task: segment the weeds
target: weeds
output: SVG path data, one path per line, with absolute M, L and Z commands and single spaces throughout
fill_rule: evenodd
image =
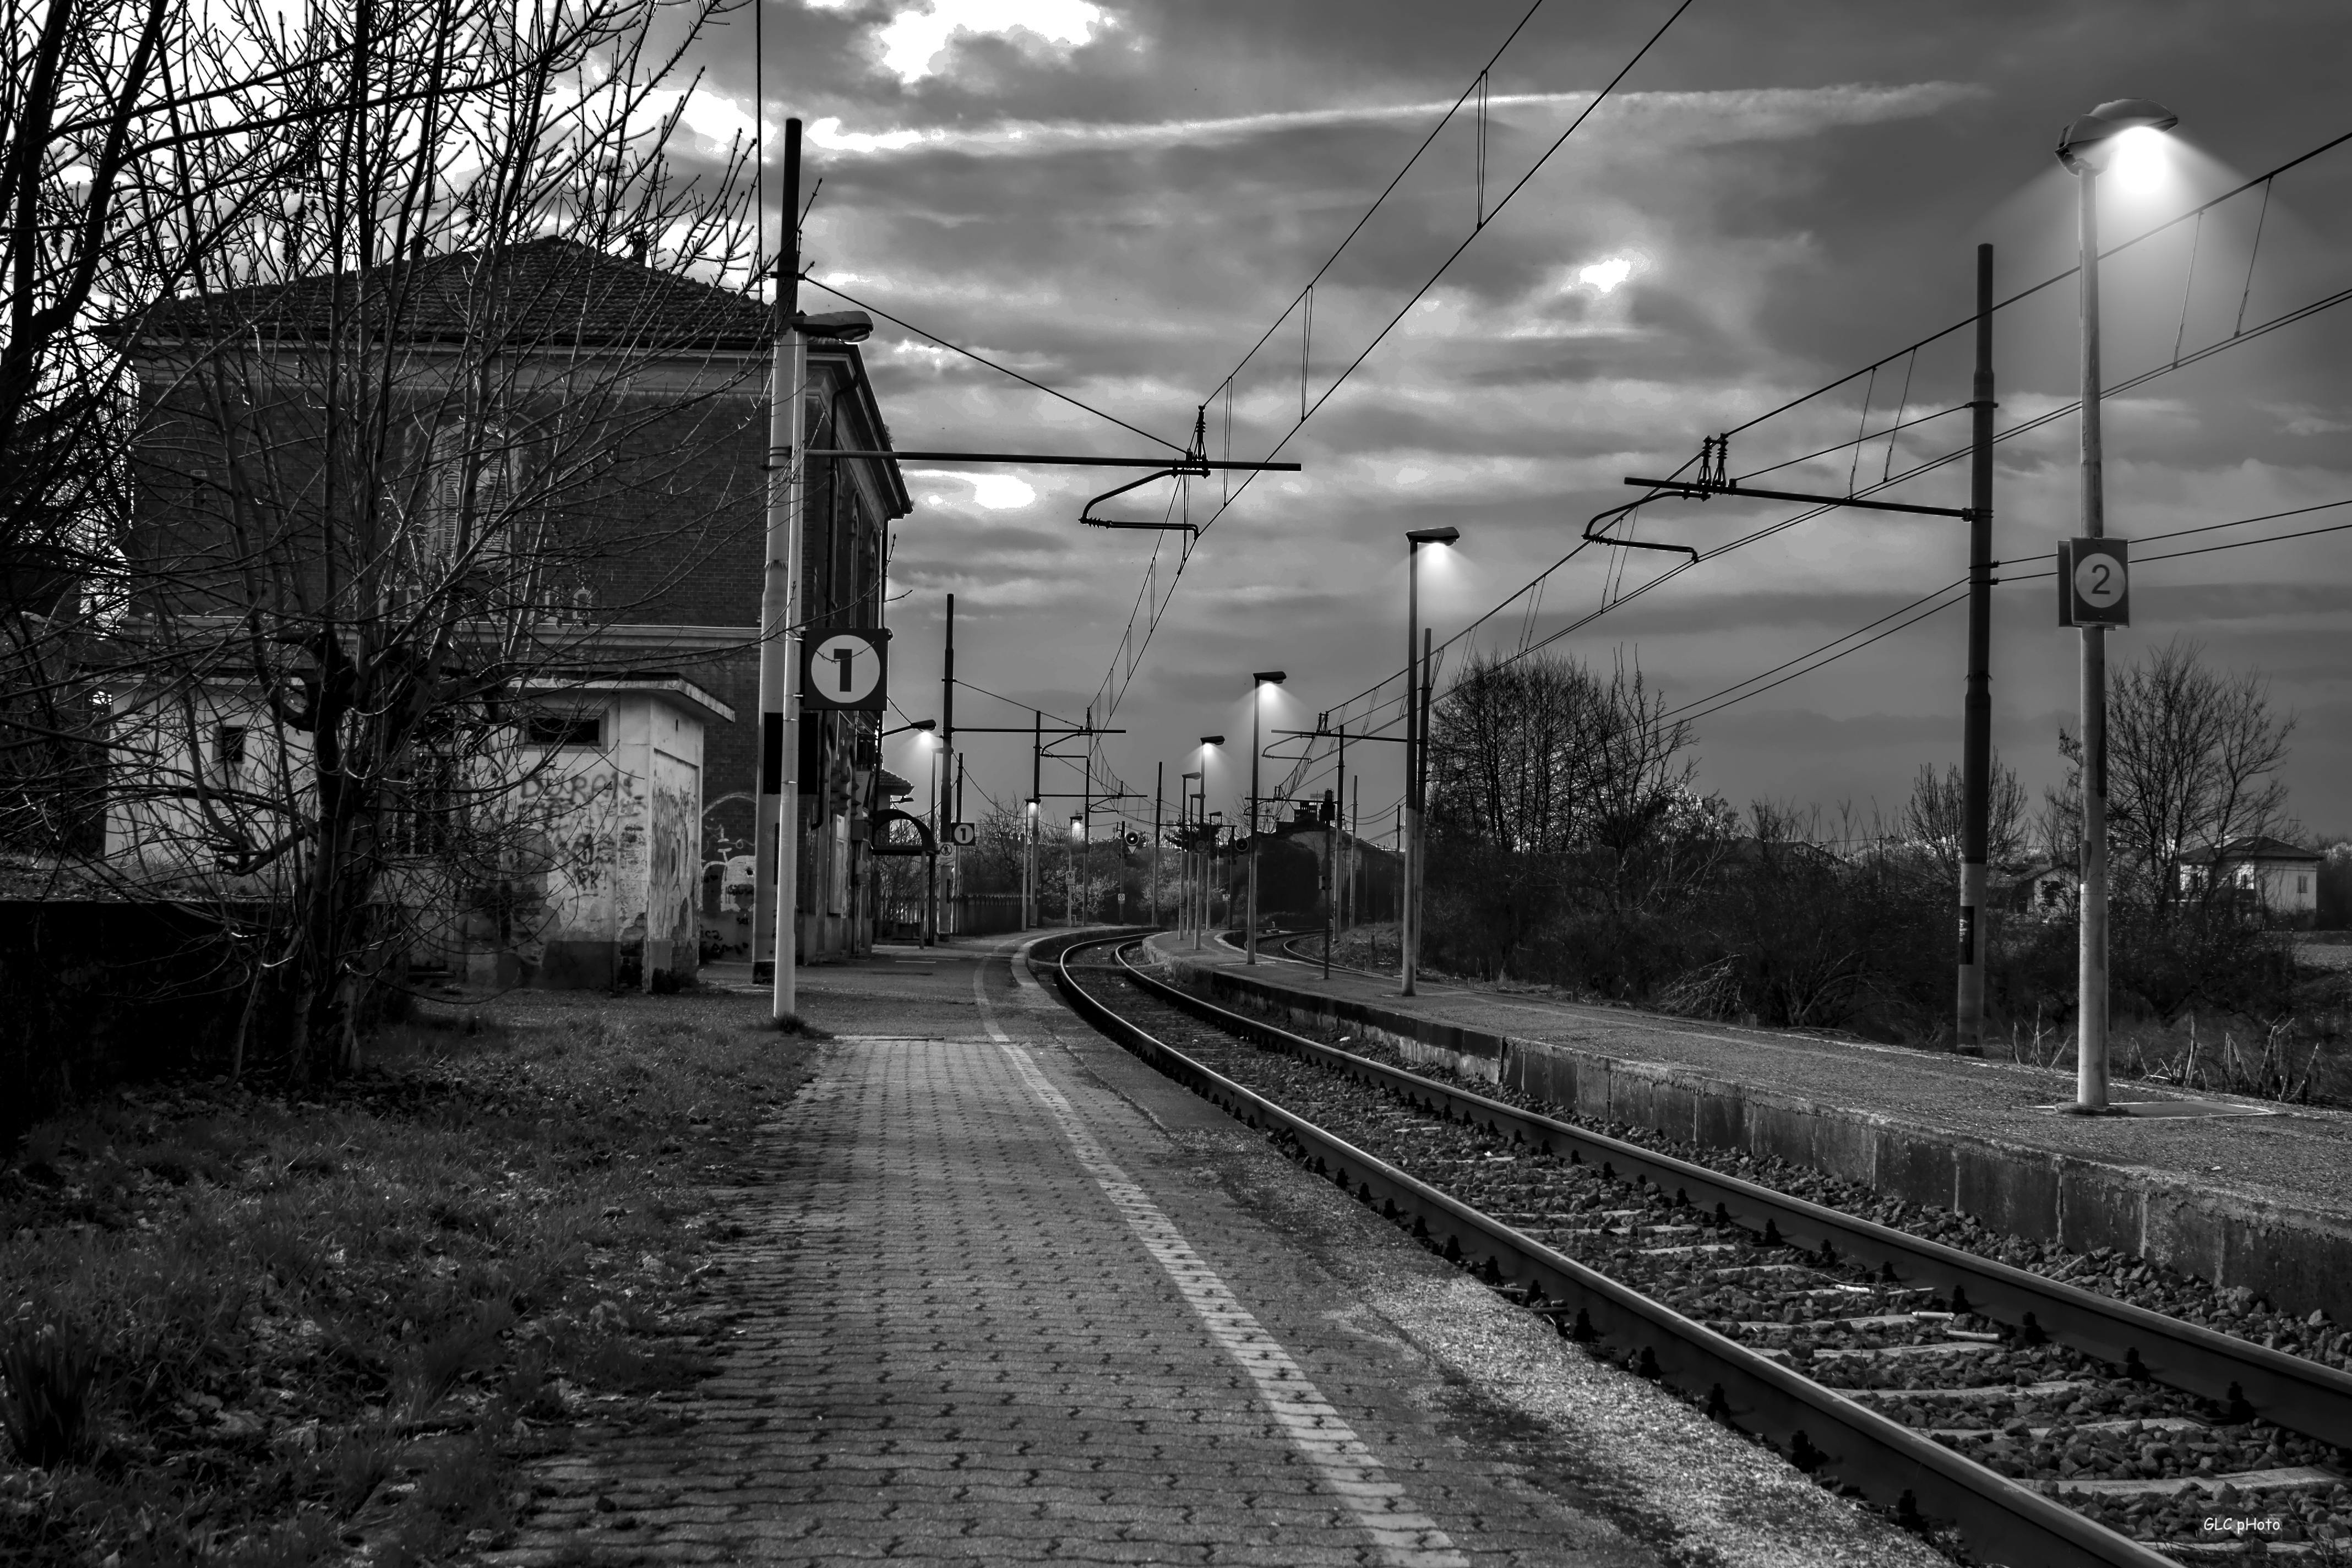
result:
M 0 1344 L 0 1428 L 4 1428 L 13 1452 L 26 1465 L 46 1469 L 84 1457 L 89 1439 L 89 1397 L 95 1367 L 95 1354 L 77 1334 L 54 1325 L 34 1327 L 23 1320 L 9 1325 Z
M 691 1264 L 709 1235 L 702 1171 L 721 1163 L 794 1087 L 804 1050 L 780 1047 L 761 1008 L 731 997 L 614 998 L 536 995 L 393 1026 L 377 1044 L 378 1072 L 307 1099 L 269 1098 L 223 1083 L 125 1093 L 37 1125 L 0 1174 L 1 1405 L 13 1458 L 0 1456 L 0 1560 L 289 1567 L 363 1552 L 379 1563 L 444 1558 L 463 1541 L 498 1540 L 509 1522 L 508 1468 L 562 1428 L 580 1398 L 620 1394 L 599 1415 L 625 1419 L 632 1400 L 691 1381 L 704 1363 L 680 1339 Z

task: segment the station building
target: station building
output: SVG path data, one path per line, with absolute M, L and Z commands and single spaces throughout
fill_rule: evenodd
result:
M 335 462 L 319 382 L 357 299 L 350 274 L 291 279 L 163 307 L 122 333 L 142 401 L 131 547 L 135 603 L 117 629 L 112 734 L 120 748 L 105 826 L 109 862 L 161 876 L 203 876 L 190 850 L 235 831 L 261 843 L 317 805 L 314 737 L 287 716 L 287 661 L 299 654 L 314 678 L 330 637 L 344 661 L 390 658 L 408 613 L 463 603 L 435 648 L 478 705 L 472 745 L 436 772 L 431 745 L 395 760 L 372 842 L 389 858 L 385 888 L 406 913 L 414 965 L 499 983 L 594 987 L 676 984 L 739 941 L 748 887 L 722 868 L 750 847 L 756 785 L 758 637 L 764 542 L 771 310 L 758 300 L 565 240 L 546 238 L 499 250 L 423 257 L 381 272 L 383 393 L 367 413 L 387 456 L 372 468 L 373 505 L 320 496 Z M 870 949 L 876 911 L 862 831 L 871 804 L 906 787 L 882 772 L 876 716 L 829 712 L 802 722 L 798 951 L 816 960 Z M 803 636 L 881 623 L 887 524 L 911 508 L 895 459 L 809 459 L 803 495 Z M 811 339 L 803 435 L 812 446 L 887 452 L 891 440 L 856 344 Z M 254 480 L 261 459 L 296 473 Z

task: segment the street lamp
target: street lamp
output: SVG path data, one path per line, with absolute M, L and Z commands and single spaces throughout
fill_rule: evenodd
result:
M 1210 874 L 1213 879 L 1218 874 L 1216 863 L 1220 839 L 1223 835 L 1223 814 L 1220 811 L 1210 811 L 1208 815 L 1209 828 L 1207 837 Z M 1214 911 L 1212 893 L 1204 887 L 1204 917 L 1213 917 Z M 1230 918 L 1230 897 L 1228 897 L 1227 917 Z M 1229 877 L 1230 868 L 1228 863 L 1224 874 Z M 1205 804 L 1205 780 L 1203 800 Z
M 2078 1114 L 2102 1114 L 2108 1110 L 2108 970 L 2107 766 L 2105 625 L 2081 626 L 2080 699 L 2084 753 L 2078 951 Z M 2083 537 L 2104 536 L 2097 183 L 2123 133 L 2136 130 L 2169 131 L 2179 117 L 2152 100 L 2127 99 L 2105 102 L 2064 127 L 2055 152 L 2063 165 L 2078 176 L 2079 290 L 2081 357 L 2079 521 Z
M 1180 938 L 1184 927 L 1192 925 L 1198 947 L 1198 926 L 1195 920 L 1202 879 L 1199 868 L 1200 854 L 1194 825 L 1193 803 L 1195 798 L 1194 782 L 1204 779 L 1205 770 L 1183 772 L 1180 778 L 1180 840 L 1182 849 L 1180 869 L 1181 905 L 1179 929 Z
M 1034 795 L 1026 800 L 1026 841 L 1023 865 L 1022 910 L 1023 927 L 1025 931 L 1035 925 L 1035 853 L 1039 823 L 1040 802 Z
M 925 720 L 908 726 L 918 732 L 917 738 L 926 758 L 926 774 L 930 795 L 929 818 L 933 825 L 932 850 L 926 858 L 926 889 L 923 947 L 937 945 L 937 838 L 940 786 L 939 758 L 942 744 L 935 721 Z
M 1286 678 L 1286 672 L 1276 670 L 1253 673 L 1253 735 L 1251 770 L 1250 852 L 1247 877 L 1247 910 L 1245 928 L 1245 963 L 1255 964 L 1257 949 L 1260 814 L 1259 768 L 1263 697 L 1267 686 L 1281 684 Z
M 1425 720 L 1427 670 L 1418 612 L 1418 563 L 1423 545 L 1453 546 L 1460 537 L 1458 528 L 1445 526 L 1408 531 L 1408 680 L 1406 695 L 1406 772 L 1404 816 L 1406 830 L 1400 870 L 1402 889 L 1400 906 L 1401 994 L 1415 995 L 1419 937 L 1425 782 L 1425 738 L 1420 733 Z
M 1215 829 L 1209 831 L 1207 846 L 1199 857 L 1201 873 L 1200 894 L 1200 918 L 1194 931 L 1195 951 L 1199 950 L 1211 910 L 1211 896 L 1209 879 L 1213 870 Z M 1200 797 L 1202 809 L 1207 822 L 1222 823 L 1222 813 L 1208 814 L 1206 807 L 1207 786 L 1206 778 L 1210 752 L 1223 746 L 1225 736 L 1201 736 L 1201 785 Z
M 1074 868 L 1075 848 L 1084 829 L 1085 820 L 1081 816 L 1074 815 L 1070 819 L 1070 830 L 1066 839 L 1066 926 L 1075 928 L 1076 909 Z

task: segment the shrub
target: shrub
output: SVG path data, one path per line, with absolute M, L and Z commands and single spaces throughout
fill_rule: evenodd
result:
M 18 1458 L 33 1468 L 51 1468 L 86 1457 L 91 1441 L 89 1409 L 97 1357 L 79 1335 L 52 1324 L 37 1328 L 22 1318 L 7 1327 L 0 1344 L 0 1424 Z

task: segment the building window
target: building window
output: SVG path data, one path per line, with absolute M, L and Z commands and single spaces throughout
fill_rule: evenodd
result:
M 213 750 L 214 777 L 224 785 L 234 784 L 240 775 L 247 757 L 248 731 L 247 726 L 222 724 L 215 727 Z
M 431 437 L 418 513 L 410 530 L 413 564 L 420 583 L 430 589 L 464 569 L 482 567 L 496 552 L 522 487 L 521 453 L 508 431 L 496 424 L 443 429 Z
M 420 750 L 406 767 L 386 781 L 383 796 L 382 847 L 395 856 L 420 857 L 446 851 L 457 841 L 462 829 L 463 799 L 459 789 L 457 763 L 454 756 L 430 748 Z
M 603 744 L 603 709 L 587 709 L 570 710 L 541 710 L 527 714 L 522 722 L 524 742 L 540 746 L 600 749 Z
M 2306 875 L 2298 875 L 2296 890 L 2299 896 L 2308 894 L 2310 888 L 2310 878 Z

